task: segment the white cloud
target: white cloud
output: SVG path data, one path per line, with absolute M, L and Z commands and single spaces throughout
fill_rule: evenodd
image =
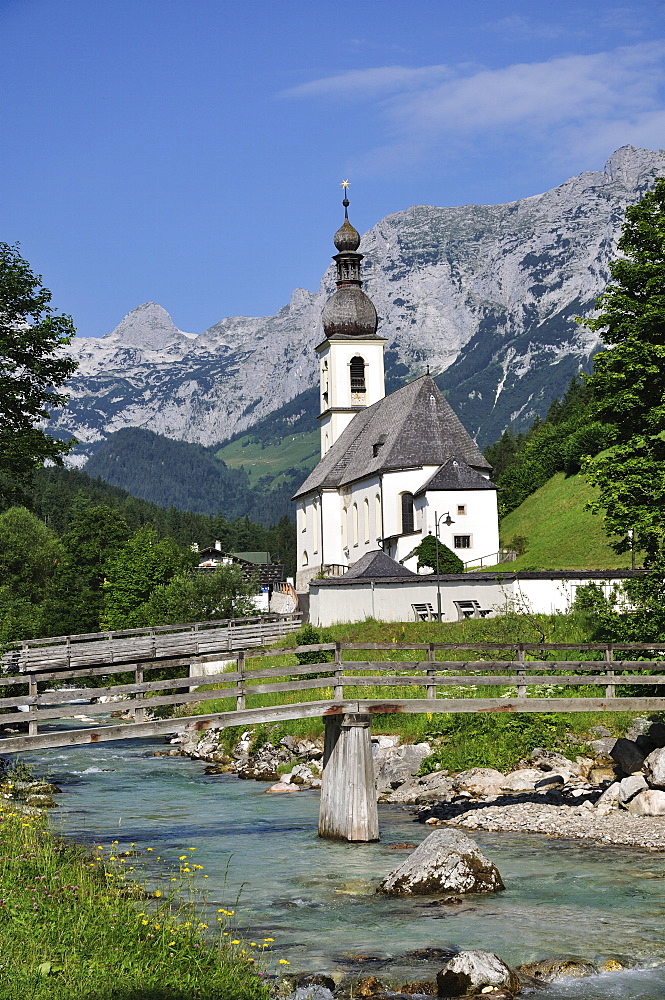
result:
M 467 66 L 430 66 L 419 68 L 392 66 L 351 72 L 315 80 L 284 93 L 285 97 L 348 99 L 352 95 L 375 103 L 377 116 L 384 121 L 386 143 L 374 152 L 379 163 L 423 159 L 442 142 L 467 144 L 491 135 L 527 138 L 531 135 L 553 149 L 564 140 L 570 149 L 607 149 L 610 136 L 617 146 L 628 143 L 662 146 L 665 134 L 661 131 L 665 112 L 662 88 L 665 78 L 665 42 L 660 40 L 592 54 L 559 56 L 543 62 L 513 64 L 496 70 Z M 373 154 L 358 150 L 366 164 Z

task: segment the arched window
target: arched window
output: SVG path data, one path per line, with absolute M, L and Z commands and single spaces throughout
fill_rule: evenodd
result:
M 303 551 L 302 558 L 302 566 L 304 567 L 308 566 L 308 556 L 307 551 Z
M 312 504 L 312 548 L 314 553 L 318 552 L 318 529 L 319 525 L 318 512 L 318 506 L 315 499 Z
M 363 504 L 363 518 L 364 540 L 366 544 L 370 541 L 370 507 L 368 498 L 365 498 Z
M 406 492 L 401 495 L 401 509 L 402 533 L 414 532 L 414 513 L 413 494 Z
M 379 494 L 375 494 L 375 537 L 379 540 L 382 536 L 382 527 L 381 504 L 381 499 Z
M 307 510 L 306 503 L 302 502 L 300 509 L 300 515 L 301 531 L 305 533 L 307 526 Z
M 353 545 L 356 546 L 358 545 L 359 535 L 359 525 L 358 506 L 354 502 L 352 510 L 352 519 Z
M 361 356 L 356 356 L 351 359 L 350 366 L 350 377 L 351 391 L 352 395 L 366 392 L 365 373 L 365 361 Z

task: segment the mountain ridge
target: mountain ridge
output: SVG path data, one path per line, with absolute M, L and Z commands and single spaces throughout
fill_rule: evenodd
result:
M 414 206 L 382 219 L 362 237 L 364 286 L 377 307 L 381 334 L 387 338 L 387 374 L 394 384 L 430 369 L 470 433 L 482 444 L 495 439 L 509 422 L 521 430 L 544 411 L 578 371 L 587 369 L 600 341 L 597 335 L 575 323 L 575 316 L 588 314 L 607 281 L 626 206 L 638 200 L 665 169 L 665 153 L 625 146 L 610 156 L 603 171 L 587 171 L 546 192 L 500 205 Z M 333 266 L 328 267 L 316 292 L 296 288 L 287 304 L 271 317 L 225 317 L 198 336 L 178 331 L 163 307 L 148 302 L 131 311 L 111 333 L 101 338 L 76 338 L 68 349 L 81 363 L 69 386 L 71 397 L 68 408 L 53 415 L 50 432 L 79 439 L 72 463 L 82 466 L 111 433 L 127 427 L 142 427 L 172 439 L 210 446 L 223 442 L 293 402 L 316 383 L 317 367 L 314 346 L 322 337 L 320 311 L 334 287 Z

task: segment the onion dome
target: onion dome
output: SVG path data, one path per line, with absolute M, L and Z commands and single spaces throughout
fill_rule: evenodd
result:
M 352 226 L 346 217 L 343 224 L 336 232 L 334 238 L 334 244 L 338 251 L 342 252 L 347 251 L 356 251 L 360 244 L 360 236 L 356 229 Z
M 366 337 L 376 335 L 378 319 L 376 310 L 373 303 L 357 284 L 349 284 L 338 287 L 337 291 L 331 296 L 324 307 L 322 315 L 323 328 L 327 337 L 338 335 L 346 336 L 350 335 Z

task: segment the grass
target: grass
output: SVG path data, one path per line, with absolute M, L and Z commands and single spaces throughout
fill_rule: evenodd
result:
M 24 816 L 13 803 L 5 803 L 0 812 L 0 930 L 0 1000 L 156 1000 L 268 1000 L 268 987 L 255 971 L 252 950 L 236 939 L 228 923 L 234 911 L 224 910 L 214 939 L 198 914 L 190 887 L 196 868 L 188 851 L 183 857 L 173 891 L 146 892 L 132 876 L 138 874 L 134 845 L 113 844 L 105 852 L 99 845 L 91 857 L 83 848 L 59 839 L 47 830 L 42 816 Z
M 567 476 L 563 473 L 558 473 L 501 521 L 501 545 L 508 546 L 511 539 L 521 536 L 527 538 L 527 551 L 514 562 L 500 567 L 507 570 L 545 570 L 549 569 L 594 570 L 630 568 L 630 552 L 618 555 L 611 549 L 609 537 L 604 530 L 602 518 L 586 510 L 585 505 L 593 498 L 594 490 L 581 475 Z
M 288 470 L 295 468 L 302 470 L 304 478 L 316 464 L 320 457 L 320 435 L 318 429 L 310 432 L 298 432 L 287 436 L 278 443 L 264 447 L 259 443 L 253 441 L 251 432 L 221 447 L 216 453 L 216 457 L 222 460 L 231 468 L 245 468 L 251 485 L 255 485 L 263 476 L 270 476 L 274 481 L 273 487 L 281 485 L 281 475 Z
M 372 733 L 399 733 L 406 742 L 434 741 L 438 747 L 426 768 L 433 769 L 436 765 L 457 771 L 473 766 L 491 766 L 503 770 L 514 766 L 536 746 L 555 748 L 573 756 L 583 751 L 594 726 L 603 725 L 618 737 L 624 733 L 635 714 L 626 712 L 610 713 L 602 712 L 520 715 L 427 713 L 375 715 L 372 720 Z M 430 642 L 537 642 L 582 643 L 590 641 L 583 619 L 570 615 L 523 615 L 509 612 L 504 616 L 492 619 L 471 619 L 456 623 L 407 622 L 387 623 L 373 620 L 318 629 L 320 641 L 417 643 Z M 348 650 L 344 652 L 345 673 L 353 673 L 353 661 L 370 659 L 387 663 L 385 670 L 370 672 L 362 668 L 363 675 L 409 674 L 408 661 L 424 660 L 423 650 Z M 286 735 L 313 738 L 323 735 L 323 719 L 305 719 L 262 725 L 254 730 L 255 746 L 267 741 L 276 744 Z M 323 678 L 321 687 L 305 691 L 247 695 L 246 708 L 333 699 L 333 687 Z M 345 696 L 383 701 L 393 698 L 425 698 L 426 689 L 417 685 L 391 686 L 369 685 L 362 687 L 345 687 Z M 517 690 L 501 683 L 499 674 L 495 685 L 475 687 L 472 674 L 464 687 L 437 687 L 438 697 L 512 697 Z M 603 697 L 605 688 L 591 683 L 577 688 L 545 686 L 540 690 L 531 686 L 530 696 L 553 697 Z M 298 662 L 293 654 L 280 654 L 277 645 L 273 656 L 257 659 L 247 655 L 246 670 L 284 665 L 284 679 L 288 679 L 288 668 Z M 511 659 L 510 651 L 438 651 L 438 660 Z M 192 714 L 234 710 L 236 699 L 223 698 L 194 707 Z M 576 659 L 595 661 L 602 659 L 602 652 L 551 651 L 546 656 L 554 662 L 575 655 Z M 240 736 L 241 728 L 226 729 L 221 741 L 229 750 Z M 294 645 L 298 637 L 288 637 L 279 644 L 283 647 Z M 542 659 L 540 652 L 526 658 Z M 270 678 L 268 682 L 278 682 L 283 678 Z

